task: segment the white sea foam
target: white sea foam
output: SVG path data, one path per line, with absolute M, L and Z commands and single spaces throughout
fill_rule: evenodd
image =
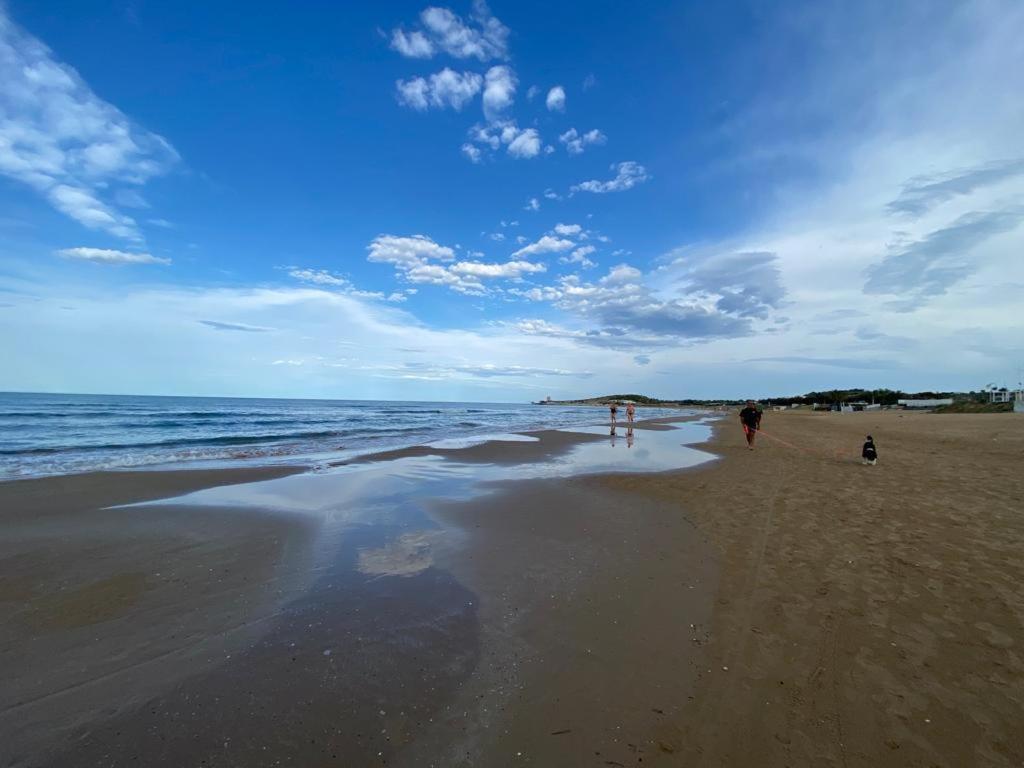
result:
M 447 438 L 427 443 L 427 447 L 438 449 L 462 449 L 490 442 L 535 442 L 539 439 L 533 436 L 518 434 L 496 434 L 492 435 L 478 435 Z

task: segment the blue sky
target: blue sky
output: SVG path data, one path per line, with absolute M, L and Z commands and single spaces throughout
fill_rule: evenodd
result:
M 91 2 L 58 6 L 10 0 L 0 4 L 0 332 L 0 389 L 168 394 L 512 400 L 636 391 L 667 397 L 755 396 L 841 386 L 961 389 L 1012 381 L 1024 356 L 1021 259 L 1024 233 L 1024 55 L 1018 42 L 1024 11 L 1020 3 L 648 3 L 638 9 L 622 3 L 282 4 Z

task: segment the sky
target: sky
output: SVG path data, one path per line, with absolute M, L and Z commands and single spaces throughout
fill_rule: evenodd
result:
M 761 397 L 849 387 L 963 391 L 1016 383 L 1024 357 L 1024 4 L 1017 2 L 650 2 L 508 2 L 270 3 L 101 1 L 56 4 L 0 0 L 0 391 L 436 400 L 519 401 L 628 392 L 667 398 Z

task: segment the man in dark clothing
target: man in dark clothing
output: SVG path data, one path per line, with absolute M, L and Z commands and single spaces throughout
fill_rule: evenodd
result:
M 757 408 L 753 400 L 748 400 L 745 408 L 741 410 L 739 416 L 745 433 L 748 449 L 753 450 L 756 433 L 760 426 L 762 416 L 762 412 Z

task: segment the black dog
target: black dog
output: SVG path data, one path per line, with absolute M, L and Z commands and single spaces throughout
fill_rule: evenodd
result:
M 876 465 L 878 456 L 876 447 L 872 436 L 868 435 L 862 449 L 862 463 L 865 464 Z

